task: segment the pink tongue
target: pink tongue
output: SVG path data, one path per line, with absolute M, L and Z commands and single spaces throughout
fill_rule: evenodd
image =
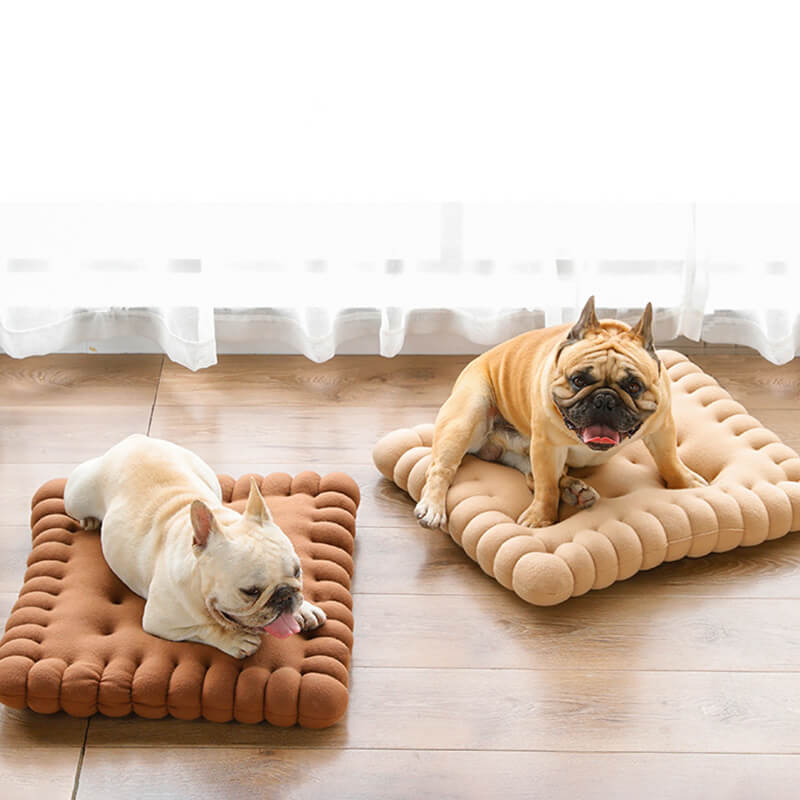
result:
M 284 639 L 300 631 L 300 627 L 291 612 L 286 611 L 274 621 L 263 628 L 264 631 L 279 639 Z
M 583 429 L 582 436 L 584 443 L 590 443 L 611 444 L 615 445 L 619 443 L 620 439 L 620 433 L 611 428 L 603 425 L 592 425 Z

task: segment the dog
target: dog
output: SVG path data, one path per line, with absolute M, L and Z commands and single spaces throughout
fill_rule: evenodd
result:
M 301 564 L 288 537 L 278 528 L 253 478 L 244 515 L 223 506 L 220 486 L 214 471 L 196 455 L 176 444 L 135 434 L 112 447 L 102 456 L 83 463 L 71 473 L 64 491 L 65 509 L 87 530 L 100 529 L 102 550 L 109 567 L 132 591 L 146 599 L 141 627 L 148 633 L 173 641 L 192 641 L 211 645 L 236 658 L 248 657 L 260 647 L 264 631 L 278 638 L 319 627 L 327 619 L 324 611 L 303 599 Z
M 652 333 L 652 305 L 648 303 L 638 323 L 633 328 L 618 320 L 598 320 L 591 296 L 576 323 L 528 332 L 501 344 L 477 357 L 462 371 L 436 419 L 431 460 L 415 515 L 423 527 L 447 529 L 446 493 L 466 452 L 522 470 L 534 495 L 532 503 L 519 515 L 518 524 L 537 529 L 557 522 L 559 501 L 585 509 L 599 499 L 596 491 L 581 480 L 567 474 L 566 468 L 601 465 L 632 441 L 643 440 L 669 489 L 705 486 L 707 481 L 684 465 L 678 455 L 669 379 L 656 353 Z

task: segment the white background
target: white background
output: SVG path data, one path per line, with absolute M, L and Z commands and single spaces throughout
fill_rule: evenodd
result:
M 579 200 L 758 201 L 795 199 L 800 182 L 796 3 L 760 2 L 516 2 L 358 1 L 252 2 L 9 2 L 0 7 L 0 201 L 257 202 L 271 200 Z

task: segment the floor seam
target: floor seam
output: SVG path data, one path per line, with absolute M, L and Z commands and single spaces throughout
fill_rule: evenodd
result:
M 163 373 L 164 362 L 166 357 L 162 355 L 154 393 L 154 395 L 149 417 L 147 426 L 146 435 L 150 435 L 151 426 L 157 401 L 161 378 Z
M 91 723 L 91 719 L 87 719 L 85 731 L 80 753 L 76 767 L 75 777 L 71 796 L 71 800 L 76 800 L 82 768 L 86 750 L 90 723 Z
M 799 758 L 800 754 L 798 750 L 781 751 L 769 750 L 729 750 L 709 751 L 705 750 L 635 749 L 611 749 L 525 748 L 493 747 L 488 748 L 387 745 L 368 747 L 330 744 L 296 745 L 271 743 L 267 745 L 254 741 L 250 743 L 233 743 L 217 744 L 195 743 L 185 744 L 170 742 L 168 746 L 176 750 L 185 749 L 210 750 L 251 749 L 262 751 L 266 748 L 271 752 L 289 751 L 364 752 L 401 752 L 456 753 L 518 754 L 535 753 L 545 755 L 556 755 L 560 754 L 609 756 L 618 755 L 666 755 L 692 757 L 722 756 L 727 757 L 737 756 Z M 95 745 L 92 750 L 115 750 L 122 749 L 153 750 L 167 746 L 163 741 L 155 744 L 125 743 Z

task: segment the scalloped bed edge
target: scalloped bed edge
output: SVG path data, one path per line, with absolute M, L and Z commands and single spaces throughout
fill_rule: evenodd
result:
M 45 713 L 62 711 L 81 718 L 97 713 L 117 717 L 132 713 L 149 719 L 170 716 L 186 720 L 201 718 L 216 722 L 266 722 L 277 726 L 328 727 L 344 716 L 348 703 L 349 666 L 353 642 L 352 598 L 349 589 L 352 575 L 356 511 L 361 498 L 356 482 L 343 472 L 323 476 L 305 471 L 294 477 L 283 473 L 255 475 L 266 498 L 300 494 L 313 496 L 314 515 L 308 520 L 313 534 L 306 539 L 309 555 L 304 571 L 314 577 L 308 597 L 324 609 L 330 618 L 319 635 L 289 637 L 299 643 L 263 646 L 255 655 L 240 662 L 206 645 L 165 641 L 136 630 L 137 645 L 117 655 L 90 653 L 73 661 L 53 655 L 41 657 L 49 612 L 55 609 L 69 571 L 70 552 L 81 530 L 76 521 L 65 515 L 63 505 L 64 478 L 46 482 L 33 496 L 31 522 L 33 545 L 24 582 L 0 643 L 0 701 L 11 707 Z M 224 502 L 244 504 L 249 490 L 250 473 L 237 479 L 220 474 Z M 110 574 L 116 588 L 104 599 L 111 605 L 142 602 Z M 93 546 L 102 560 L 98 535 L 93 543 L 81 542 L 86 554 Z M 282 653 L 291 653 L 290 663 L 281 664 Z
M 684 393 L 687 409 L 718 409 L 712 421 L 720 425 L 719 436 L 739 438 L 737 459 L 733 472 L 748 472 L 747 480 L 724 478 L 700 489 L 678 490 L 657 489 L 642 508 L 618 503 L 613 513 L 598 524 L 591 508 L 552 526 L 534 530 L 518 525 L 502 498 L 481 480 L 492 470 L 514 470 L 467 456 L 458 472 L 471 471 L 477 489 L 469 497 L 454 498 L 458 474 L 448 495 L 448 533 L 486 573 L 532 605 L 553 606 L 594 589 L 602 589 L 662 563 L 761 543 L 800 529 L 800 457 L 750 415 L 715 380 L 681 354 L 671 351 L 659 352 L 673 382 L 673 393 Z M 379 472 L 418 501 L 430 459 L 434 425 L 425 424 L 390 432 L 375 445 L 372 457 Z

